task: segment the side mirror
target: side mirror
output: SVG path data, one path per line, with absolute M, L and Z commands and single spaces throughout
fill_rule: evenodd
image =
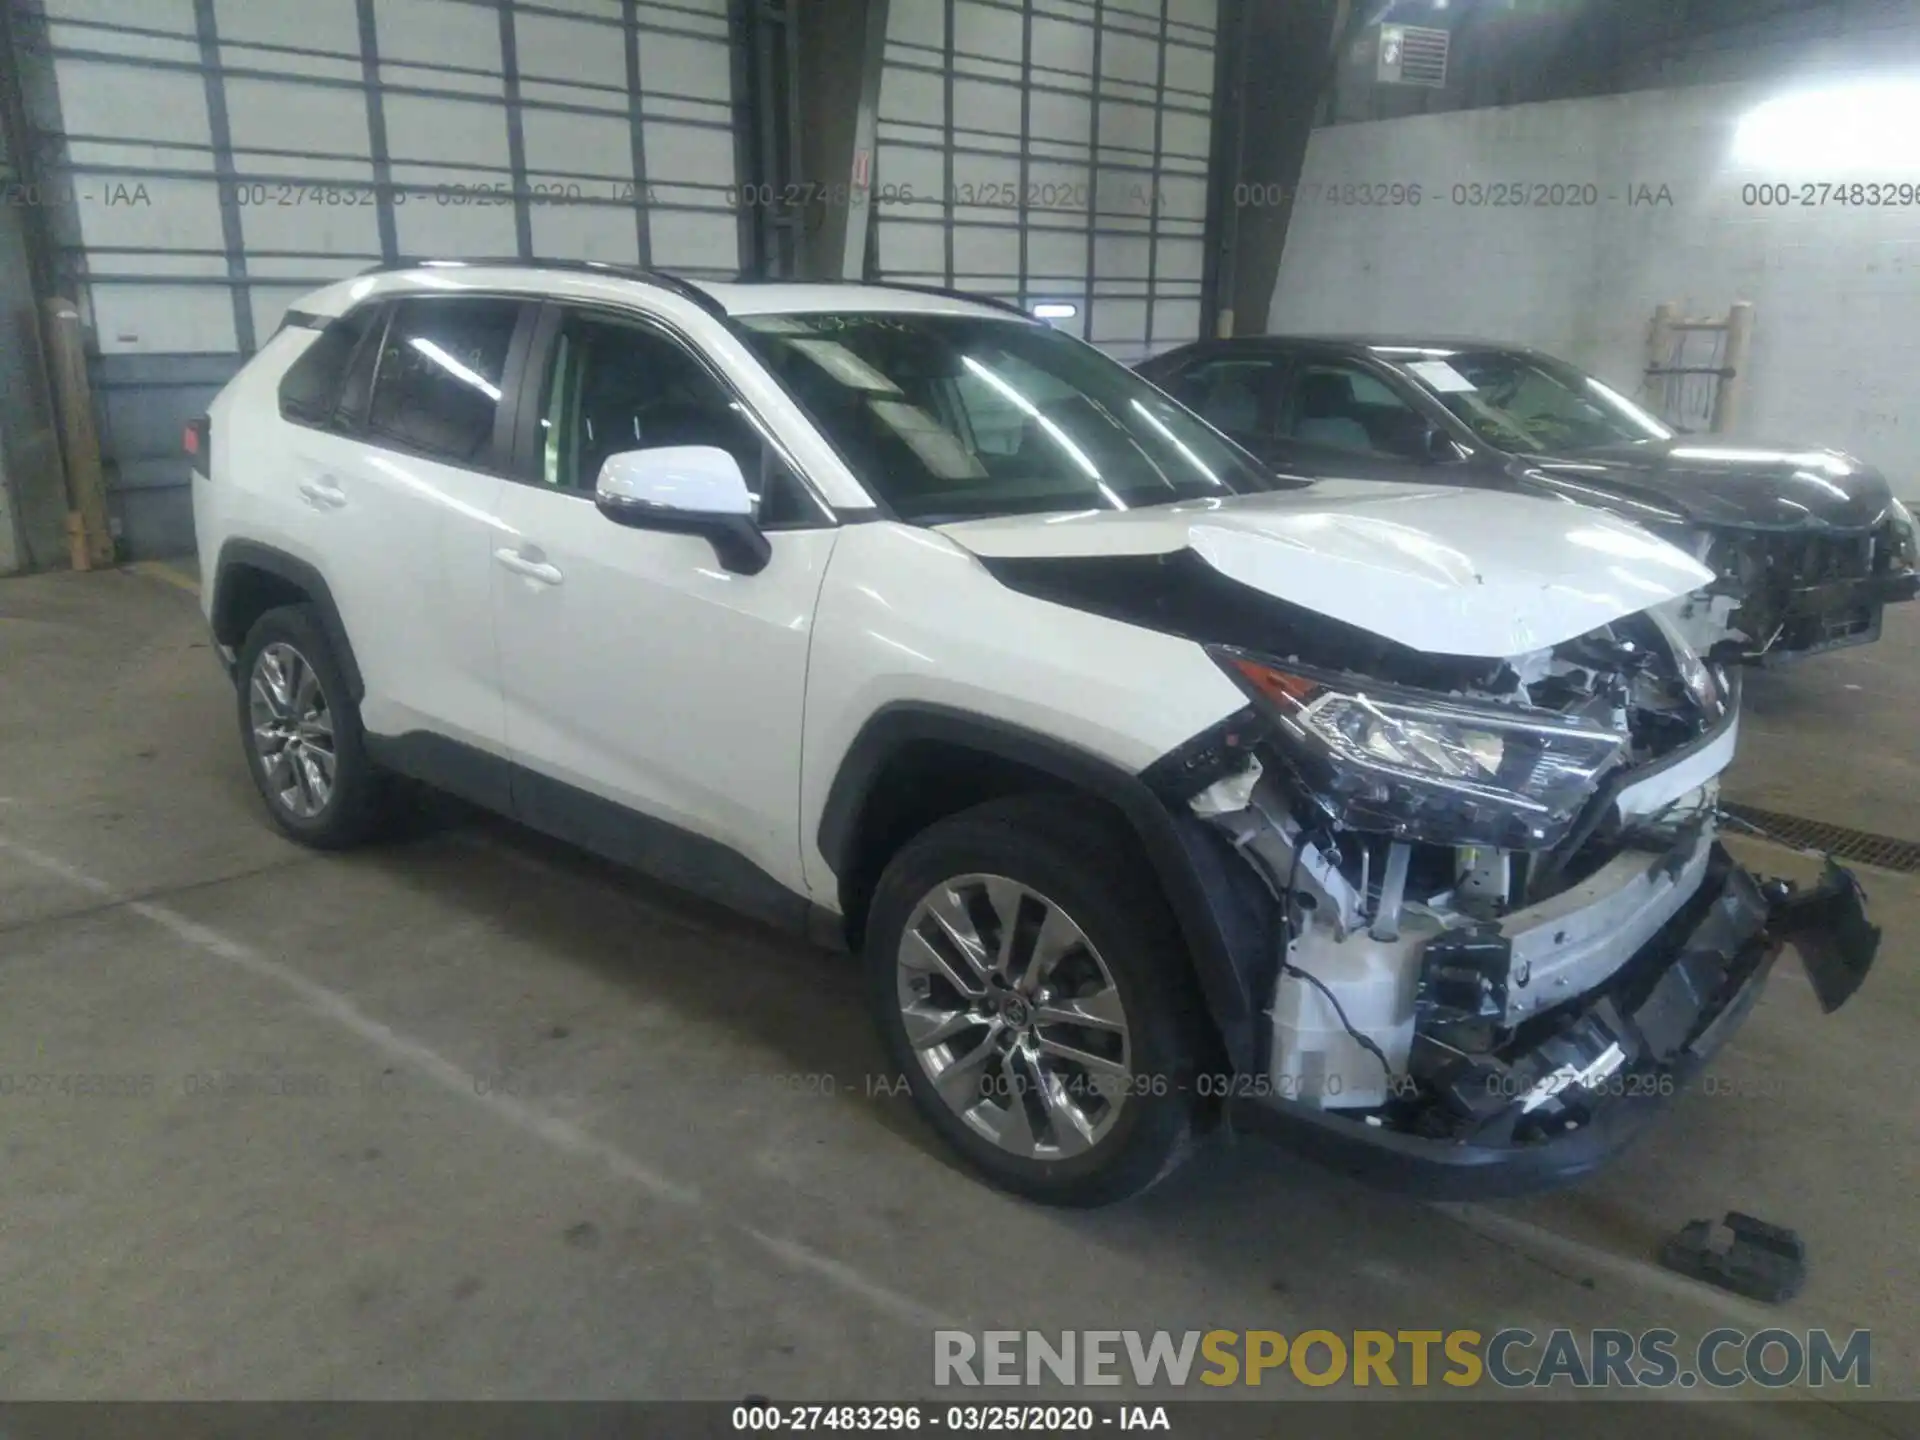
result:
M 1444 429 L 1438 426 L 1430 426 L 1425 430 L 1421 451 L 1424 459 L 1437 463 L 1453 463 L 1465 458 L 1462 449 Z
M 615 523 L 634 528 L 700 535 L 709 540 L 722 566 L 738 574 L 757 574 L 770 562 L 772 547 L 753 519 L 753 499 L 738 461 L 726 451 L 712 446 L 673 446 L 616 453 L 606 459 L 597 478 L 595 497 L 598 510 Z

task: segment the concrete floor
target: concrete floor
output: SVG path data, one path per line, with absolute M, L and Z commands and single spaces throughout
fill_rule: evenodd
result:
M 1826 1020 L 1791 962 L 1715 1071 L 1755 1095 L 1689 1095 L 1639 1147 L 1584 1189 L 1523 1202 L 1438 1209 L 1358 1188 L 1254 1143 L 1216 1144 L 1144 1200 L 1096 1214 L 1048 1212 L 994 1193 L 957 1172 L 902 1099 L 865 1093 L 883 1067 L 848 960 L 807 950 L 503 824 L 464 817 L 370 852 L 321 858 L 280 840 L 253 794 L 192 595 L 150 572 L 0 582 L 0 1075 L 122 1076 L 135 1093 L 0 1096 L 0 1394 L 9 1397 L 898 1397 L 931 1394 L 931 1327 L 1057 1329 L 1579 1327 L 1871 1327 L 1878 1395 L 1915 1397 L 1916 1111 L 1912 1096 L 1920 890 L 1912 876 L 1868 875 L 1887 943 L 1863 1001 Z M 1736 793 L 1773 808 L 1913 835 L 1920 615 L 1904 614 L 1874 651 L 1822 660 L 1755 686 Z M 1766 1308 L 1678 1279 L 1648 1262 L 1664 1232 L 1730 1207 L 1799 1228 L 1813 1257 L 1808 1288 L 1789 1306 Z M 1881 1434 L 1880 1422 L 1810 1403 L 1791 1422 L 1836 1434 Z

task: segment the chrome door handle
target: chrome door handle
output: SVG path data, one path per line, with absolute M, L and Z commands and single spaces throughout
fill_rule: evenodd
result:
M 563 574 L 556 566 L 529 558 L 518 551 L 508 548 L 501 548 L 494 552 L 495 560 L 508 570 L 547 585 L 557 585 L 563 582 Z
M 339 509 L 347 504 L 347 495 L 342 489 L 330 483 L 309 480 L 300 482 L 298 488 L 300 495 L 316 509 Z

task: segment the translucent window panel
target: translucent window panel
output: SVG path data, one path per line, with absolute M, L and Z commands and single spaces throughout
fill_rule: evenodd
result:
M 942 5 L 925 0 L 915 3 L 889 5 L 887 39 L 890 44 L 895 42 L 936 47 L 944 46 L 944 10 Z
M 370 153 L 367 102 L 362 90 L 231 76 L 226 80 L 225 93 L 231 139 L 236 150 L 254 148 L 364 157 Z
M 1021 115 L 1019 85 L 957 78 L 952 82 L 955 128 L 975 132 L 1019 136 Z
M 1006 225 L 990 226 L 955 224 L 952 228 L 955 272 L 997 276 L 1017 277 L 1019 269 L 1019 230 Z
M 499 11 L 493 6 L 479 6 L 455 0 L 376 0 L 375 11 L 379 51 L 383 61 L 462 67 L 497 74 L 502 70 Z
M 631 180 L 633 176 L 632 128 L 627 116 L 593 116 L 570 111 L 547 110 L 529 106 L 522 110 L 522 126 L 525 160 L 530 171 L 549 170 L 562 174 L 601 175 Z M 608 186 L 595 187 L 595 194 L 611 194 Z
M 1163 235 L 1157 239 L 1155 266 L 1157 278 L 1167 281 L 1185 280 L 1197 284 L 1202 280 L 1204 262 L 1204 243 L 1200 238 L 1186 239 L 1169 238 Z
M 517 63 L 521 77 L 567 80 L 626 89 L 625 31 L 618 26 L 565 19 L 523 11 L 515 17 Z
M 648 122 L 644 128 L 647 170 L 650 179 L 710 186 L 718 191 L 733 183 L 734 139 L 731 132 L 704 127 Z
M 918 146 L 895 143 L 884 143 L 879 146 L 874 181 L 884 194 L 893 197 L 883 206 L 887 213 L 904 207 L 908 212 L 920 204 L 944 204 L 945 174 L 945 158 L 941 151 Z
M 945 121 L 945 85 L 941 75 L 903 65 L 889 65 L 885 72 L 878 114 L 882 120 L 900 119 L 922 124 L 944 125 Z
M 1036 89 L 1029 98 L 1029 136 L 1036 141 L 1050 141 L 1084 148 L 1090 144 L 1092 106 L 1090 97 Z
M 582 259 L 632 265 L 639 261 L 638 236 L 634 211 L 624 206 L 600 205 L 535 206 L 530 219 L 535 252 L 544 257 Z
M 136 20 L 144 28 L 193 35 L 196 31 L 193 0 L 137 0 L 137 5 L 130 5 L 127 0 L 44 0 L 44 9 L 50 21 L 91 22 L 112 26 L 122 26 Z
M 402 255 L 422 257 L 505 256 L 517 253 L 517 233 L 514 207 L 510 203 L 440 204 L 440 194 L 460 199 L 473 193 L 434 191 L 430 185 L 412 195 L 394 210 L 398 249 Z M 485 177 L 485 184 L 507 183 L 505 175 Z
M 1204 221 L 1206 210 L 1206 183 L 1203 176 L 1192 176 L 1163 171 L 1156 177 L 1160 206 L 1159 213 L 1163 222 L 1174 219 L 1199 223 Z
M 215 0 L 216 27 L 223 41 L 282 46 L 311 51 L 327 51 L 358 56 L 360 41 L 357 8 L 353 0 Z
M 244 187 L 249 202 L 239 207 L 243 244 L 249 252 L 256 251 L 376 255 L 380 253 L 378 210 L 371 187 L 280 182 L 263 182 Z
M 1035 16 L 1032 26 L 1032 64 L 1080 77 L 1083 83 L 1092 75 L 1094 55 L 1094 30 L 1090 25 Z
M 890 218 L 882 225 L 879 236 L 880 262 L 883 271 L 889 274 L 904 273 L 945 274 L 946 226 L 937 223 L 913 222 Z
M 389 93 L 383 98 L 390 155 L 397 160 L 436 161 L 504 169 L 510 164 L 505 107 L 480 100 L 455 100 Z M 441 175 L 440 180 L 464 182 L 472 177 Z
M 73 181 L 81 239 L 86 246 L 126 250 L 222 250 L 225 241 L 216 182 L 126 175 L 76 176 Z
M 1022 44 L 1023 24 L 1021 14 L 1016 10 L 964 0 L 957 0 L 954 9 L 955 49 L 962 54 L 1002 58 L 1018 56 Z M 933 43 L 944 43 L 937 36 Z
M 1087 244 L 1083 230 L 1055 230 L 1030 227 L 1027 234 L 1027 264 L 1029 277 L 1033 280 L 1083 280 L 1087 273 Z
M 739 270 L 739 233 L 736 219 L 731 212 L 712 214 L 654 209 L 647 214 L 653 263 L 660 268 L 722 274 L 730 277 Z
M 69 135 L 126 138 L 152 143 L 175 141 L 202 147 L 212 143 L 203 77 L 196 73 L 147 69 L 131 64 L 57 57 L 54 70 L 63 130 Z
M 1107 27 L 1102 37 L 1100 64 L 1101 81 L 1119 81 L 1151 86 L 1157 84 L 1160 47 L 1157 40 Z
M 1188 92 L 1182 99 L 1192 98 L 1188 103 L 1203 101 L 1211 96 L 1213 84 L 1214 56 L 1210 49 L 1177 43 L 1169 43 L 1166 59 L 1166 85 L 1170 91 Z
M 640 77 L 643 90 L 664 94 L 703 97 L 723 97 L 731 95 L 731 53 L 725 41 L 712 41 L 642 29 L 638 37 Z

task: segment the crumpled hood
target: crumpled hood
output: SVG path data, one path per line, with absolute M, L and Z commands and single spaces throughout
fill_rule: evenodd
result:
M 972 553 L 993 560 L 1166 554 L 1187 549 L 1236 582 L 1420 651 L 1442 655 L 1505 658 L 1546 647 L 1701 588 L 1713 573 L 1681 551 L 1606 513 L 1557 501 L 1463 489 L 1330 480 L 1306 489 L 1119 511 L 1095 511 L 956 522 L 936 528 Z
M 1612 495 L 1669 507 L 1697 524 L 1773 530 L 1810 530 L 1832 533 L 1865 533 L 1880 523 L 1890 510 L 1891 489 L 1879 470 L 1834 450 L 1721 443 L 1709 437 L 1680 437 L 1670 441 L 1651 441 L 1562 456 L 1520 456 L 1514 473 L 1538 485 L 1586 503 L 1606 505 Z

